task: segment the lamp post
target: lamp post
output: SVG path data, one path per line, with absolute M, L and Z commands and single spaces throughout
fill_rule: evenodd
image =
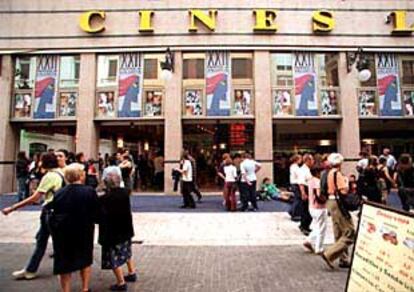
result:
M 358 71 L 358 80 L 362 82 L 368 81 L 371 78 L 372 74 L 370 70 L 369 71 L 370 62 L 366 55 L 363 54 L 363 50 L 360 46 L 356 52 L 347 52 L 346 57 L 347 65 L 347 69 L 348 73 L 352 71 L 352 67 L 356 62 L 356 67 Z
M 170 48 L 167 48 L 167 50 L 165 54 L 165 58 L 164 62 L 160 62 L 160 66 L 162 71 L 161 74 L 161 76 L 164 81 L 168 81 L 172 78 L 172 74 L 174 71 L 174 55 L 171 51 Z

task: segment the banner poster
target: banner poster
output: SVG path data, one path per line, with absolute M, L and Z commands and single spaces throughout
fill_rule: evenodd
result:
M 126 53 L 120 55 L 119 79 L 118 110 L 118 117 L 141 117 L 141 112 L 143 80 L 143 58 L 141 53 Z
M 398 61 L 394 54 L 384 53 L 379 53 L 377 56 L 377 79 L 379 96 L 380 104 L 380 116 L 402 116 L 402 109 L 401 96 L 399 74 L 398 65 Z
M 55 118 L 56 104 L 57 81 L 58 71 L 58 63 L 59 57 L 56 55 L 42 55 L 37 58 L 36 78 L 35 87 L 34 118 L 35 119 L 50 119 Z
M 400 291 L 414 292 L 414 214 L 406 212 L 394 210 L 378 204 L 367 203 L 363 205 L 354 249 L 352 257 L 351 267 L 349 271 L 346 291 L 351 292 L 357 292 L 362 291 L 369 292 L 379 291 L 383 292 Z
M 294 66 L 295 95 L 296 116 L 317 116 L 318 114 L 316 84 L 316 74 L 314 60 L 313 55 L 310 53 L 297 52 L 299 53 L 295 53 Z
M 205 66 L 206 73 L 206 84 L 207 106 L 207 116 L 230 116 L 230 111 L 231 89 L 230 83 L 231 79 L 231 61 L 229 52 L 223 51 L 206 51 L 206 68 Z

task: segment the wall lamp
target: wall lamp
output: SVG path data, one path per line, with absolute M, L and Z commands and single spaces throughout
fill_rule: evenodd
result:
M 167 50 L 165 54 L 165 58 L 164 62 L 160 62 L 160 66 L 162 71 L 161 74 L 162 79 L 166 81 L 168 81 L 172 78 L 172 74 L 174 71 L 174 55 L 171 51 L 170 48 L 167 48 Z
M 360 46 L 356 52 L 347 52 L 346 54 L 347 70 L 348 73 L 352 71 L 352 67 L 356 62 L 356 67 L 358 71 L 358 80 L 362 82 L 368 81 L 371 77 L 372 74 L 370 70 L 369 71 L 370 62 L 366 55 L 363 54 L 363 50 Z

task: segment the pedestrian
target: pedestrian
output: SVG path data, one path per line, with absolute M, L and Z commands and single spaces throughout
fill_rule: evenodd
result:
M 30 162 L 26 155 L 25 151 L 20 151 L 17 156 L 16 167 L 16 176 L 18 184 L 18 191 L 17 193 L 19 202 L 23 200 L 27 197 L 27 187 L 29 175 L 29 166 Z
M 197 181 L 198 178 L 197 173 L 198 175 L 197 169 L 197 165 L 196 161 L 192 155 L 190 154 L 188 150 L 187 149 L 189 157 L 189 158 L 192 165 L 193 175 L 193 188 L 192 193 L 194 193 L 196 195 L 197 199 L 197 203 L 201 203 L 202 197 L 203 197 L 199 189 Z
M 358 173 L 357 188 L 357 192 L 360 197 L 364 196 L 365 192 L 364 186 L 365 186 L 364 170 L 368 167 L 369 156 L 368 152 L 364 151 L 359 152 L 360 159 L 357 163 L 356 169 Z
M 257 211 L 258 209 L 256 197 L 256 183 L 257 179 L 256 174 L 261 168 L 261 164 L 252 159 L 252 154 L 247 151 L 244 155 L 244 159 L 240 166 L 241 174 L 240 195 L 242 204 L 241 211 L 246 211 L 248 208 L 248 203 L 250 202 L 252 206 L 252 211 Z
M 394 171 L 397 163 L 397 161 L 393 155 L 391 154 L 391 150 L 387 147 L 386 146 L 383 150 L 383 154 L 378 158 L 385 158 L 386 160 L 386 165 L 388 168 L 389 169 L 389 173 L 393 176 Z
M 223 192 L 222 191 L 223 201 L 223 205 L 224 207 L 226 203 L 225 196 L 226 196 L 225 191 L 225 178 L 224 167 L 226 163 L 225 162 L 230 156 L 230 154 L 228 153 L 223 153 L 222 157 L 222 161 L 220 163 L 218 167 L 217 173 L 218 179 L 218 185 L 221 186 L 222 186 Z
M 154 167 L 154 185 L 157 191 L 158 190 L 162 190 L 164 185 L 164 158 L 161 151 L 158 151 L 153 161 Z
M 36 245 L 32 255 L 26 267 L 21 270 L 13 272 L 13 276 L 17 279 L 24 279 L 28 280 L 36 278 L 36 273 L 46 250 L 48 241 L 50 234 L 46 221 L 47 211 L 47 205 L 53 201 L 54 195 L 62 186 L 64 182 L 63 175 L 58 167 L 58 163 L 56 155 L 54 153 L 48 152 L 42 156 L 42 167 L 46 172 L 39 184 L 38 188 L 33 195 L 22 201 L 2 210 L 3 215 L 7 215 L 27 205 L 38 201 L 43 196 L 44 201 L 40 217 L 40 226 L 35 238 L 36 238 Z
M 291 164 L 289 168 L 290 176 L 290 185 L 291 189 L 294 194 L 294 197 L 292 205 L 289 211 L 290 216 L 292 221 L 300 221 L 301 216 L 303 207 L 302 204 L 301 194 L 299 186 L 299 182 L 301 174 L 300 167 L 302 160 L 302 155 L 296 154 L 291 157 Z
M 119 166 L 121 170 L 122 175 L 122 179 L 124 183 L 124 187 L 129 189 L 132 190 L 132 178 L 131 180 L 132 172 L 133 168 L 132 163 L 128 154 L 126 153 L 121 156 L 122 160 Z
M 180 164 L 183 166 L 179 168 L 174 169 L 182 174 L 181 179 L 182 179 L 181 190 L 183 198 L 183 205 L 179 208 L 192 208 L 192 209 L 196 208 L 194 200 L 191 194 L 193 187 L 192 165 L 187 151 L 183 151 Z
M 43 171 L 41 167 L 41 154 L 38 153 L 33 156 L 33 160 L 29 167 L 29 191 L 28 196 L 31 196 L 36 190 L 42 177 L 43 177 Z
M 398 185 L 398 194 L 400 198 L 402 205 L 403 210 L 410 211 L 410 207 L 414 209 L 414 169 L 413 165 L 412 158 L 409 154 L 402 154 L 399 159 L 399 164 L 398 162 L 397 170 L 394 176 L 396 181 Z
M 301 232 L 307 236 L 311 232 L 310 225 L 312 221 L 312 218 L 309 212 L 309 190 L 308 186 L 309 182 L 312 178 L 312 175 L 310 171 L 314 164 L 314 157 L 310 154 L 305 154 L 303 157 L 303 164 L 300 169 L 298 183 L 301 196 L 302 204 L 302 211 L 300 223 L 299 228 Z
M 346 176 L 342 174 L 341 167 L 343 160 L 343 156 L 338 153 L 333 153 L 329 155 L 328 160 L 332 168 L 329 171 L 327 179 L 327 192 L 329 195 L 327 203 L 327 207 L 332 219 L 335 243 L 326 249 L 321 255 L 322 258 L 328 266 L 329 268 L 334 269 L 334 261 L 339 258 L 339 267 L 346 268 L 350 267 L 348 255 L 348 247 L 353 244 L 355 237 L 355 230 L 351 215 L 347 210 L 345 210 L 338 205 L 338 200 L 341 195 L 346 196 L 348 193 L 348 182 Z
M 379 184 L 381 196 L 381 202 L 386 205 L 391 188 L 395 186 L 395 183 L 393 178 L 391 177 L 389 168 L 387 166 L 387 162 L 386 158 L 382 157 L 379 160 L 378 170 L 379 180 Z
M 230 156 L 229 155 L 226 159 L 225 164 L 223 170 L 225 174 L 225 179 L 224 192 L 225 204 L 227 211 L 236 211 L 236 207 L 237 205 L 235 193 L 237 176 L 237 170 L 233 163 L 233 162 Z
M 124 187 L 124 183 L 122 179 L 122 173 L 120 168 L 117 164 L 117 159 L 115 155 L 113 155 L 109 157 L 108 162 L 109 166 L 104 169 L 102 176 L 102 180 L 106 185 L 106 181 L 108 177 L 111 173 L 115 173 L 119 175 L 121 178 L 120 186 L 123 187 Z
M 99 237 L 98 241 L 102 247 L 102 269 L 112 269 L 117 282 L 109 287 L 111 291 L 127 291 L 127 286 L 126 282 L 135 282 L 137 278 L 135 265 L 132 258 L 132 238 L 134 234 L 133 224 L 130 201 L 131 190 L 129 189 L 120 187 L 121 178 L 119 174 L 113 172 L 108 177 L 106 181 L 107 187 L 104 195 L 99 198 L 101 209 L 101 214 L 99 220 Z M 122 268 L 123 264 L 127 264 L 128 274 L 124 276 Z
M 381 192 L 379 186 L 379 179 L 378 162 L 378 158 L 375 156 L 371 156 L 368 160 L 368 164 L 367 168 L 363 171 L 364 182 L 364 186 L 363 187 L 364 191 L 363 195 L 370 201 L 378 203 L 381 203 Z
M 312 177 L 309 181 L 308 185 L 309 193 L 309 212 L 312 218 L 312 224 L 313 228 L 303 245 L 309 250 L 317 254 L 321 254 L 323 251 L 323 247 L 324 239 L 326 234 L 328 213 L 326 203 L 322 200 L 318 200 L 318 198 L 321 198 L 320 183 L 320 171 L 316 168 L 312 168 L 311 171 Z
M 97 170 L 95 166 L 94 165 L 94 161 L 92 158 L 88 160 L 86 172 L 86 179 L 85 184 L 92 187 L 92 188 L 96 189 L 99 183 L 99 175 Z
M 63 292 L 67 292 L 71 291 L 71 272 L 80 271 L 82 286 L 82 291 L 89 291 L 89 285 L 93 260 L 94 225 L 97 220 L 98 208 L 99 208 L 97 195 L 95 190 L 89 186 L 84 185 L 86 177 L 85 175 L 84 164 L 77 163 L 73 163 L 65 168 L 65 178 L 68 185 L 58 191 L 55 195 L 55 197 L 48 207 L 53 213 L 49 218 L 49 227 L 51 231 L 54 253 L 54 274 L 59 275 L 61 288 Z

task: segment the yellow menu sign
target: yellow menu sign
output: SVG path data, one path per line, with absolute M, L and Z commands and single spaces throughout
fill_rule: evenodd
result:
M 414 214 L 398 211 L 375 204 L 363 204 L 358 230 L 357 237 L 352 257 L 352 263 L 349 272 L 346 291 L 351 292 L 358 292 L 362 291 L 367 292 L 373 291 L 386 292 L 414 292 Z

